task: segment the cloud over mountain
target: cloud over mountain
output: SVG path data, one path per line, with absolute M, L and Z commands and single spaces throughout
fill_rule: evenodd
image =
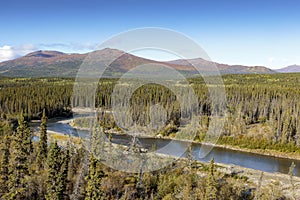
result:
M 1 47 L 0 48 L 0 62 L 3 61 L 10 60 L 14 58 L 15 58 L 15 54 L 11 46 L 6 45 Z
M 7 45 L 0 47 L 0 62 L 17 58 L 29 53 L 33 51 L 38 50 L 36 49 L 38 48 L 31 44 L 26 44 L 22 45 L 15 47 Z

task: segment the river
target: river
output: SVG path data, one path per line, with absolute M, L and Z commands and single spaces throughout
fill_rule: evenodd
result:
M 214 147 L 210 153 L 204 158 L 199 158 L 199 152 L 202 145 L 198 143 L 191 143 L 182 141 L 178 141 L 169 139 L 153 138 L 138 138 L 140 144 L 145 148 L 151 148 L 154 144 L 157 148 L 157 152 L 169 155 L 176 156 L 186 156 L 181 154 L 186 148 L 187 146 L 191 145 L 192 152 L 193 158 L 202 161 L 207 162 L 214 158 L 215 162 L 227 164 L 231 165 L 231 164 L 263 171 L 268 172 L 276 172 L 283 173 L 287 174 L 290 166 L 293 161 L 295 162 L 296 166 L 293 174 L 300 177 L 300 161 L 284 158 L 279 158 L 271 156 L 264 155 L 234 150 L 218 147 Z M 77 130 L 68 124 L 61 123 L 56 120 L 48 120 L 48 130 L 64 134 L 70 134 L 74 136 L 86 137 L 89 131 L 83 130 Z M 112 134 L 112 142 L 118 144 L 126 145 L 130 145 L 132 137 L 127 135 Z M 39 123 L 31 123 L 31 127 L 36 128 L 39 126 Z

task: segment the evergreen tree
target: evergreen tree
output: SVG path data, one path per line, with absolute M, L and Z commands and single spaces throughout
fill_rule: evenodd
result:
M 62 157 L 61 172 L 59 174 L 59 180 L 58 191 L 60 191 L 64 193 L 66 191 L 67 187 L 69 166 L 70 158 L 70 156 L 69 143 L 65 151 L 65 152 L 62 153 Z
M 0 116 L 0 139 L 1 139 L 5 136 L 9 134 L 10 135 L 12 134 L 10 134 L 12 131 L 12 124 L 10 122 L 5 120 L 6 121 L 2 121 Z M 0 109 L 0 113 L 6 115 L 3 113 L 1 113 L 1 107 Z
M 37 162 L 40 168 L 42 168 L 43 167 L 45 162 L 47 158 L 47 119 L 45 111 L 45 108 L 43 111 L 42 119 L 40 127 L 40 139 L 39 143 L 38 148 Z
M 64 161 L 62 158 L 62 153 L 61 149 L 57 144 L 57 142 L 53 142 L 55 143 L 51 143 L 49 152 L 47 160 L 47 181 L 46 179 L 47 186 L 47 190 L 46 199 L 49 200 L 59 200 L 64 199 L 64 192 L 66 187 L 65 185 L 64 178 L 64 174 L 60 173 L 62 172 L 62 168 Z
M 186 163 L 189 168 L 192 169 L 193 160 L 194 160 L 193 154 L 193 150 L 191 146 L 189 146 L 186 152 L 187 163 Z
M 99 164 L 96 158 L 92 155 L 90 156 L 89 173 L 87 179 L 88 181 L 86 191 L 86 195 L 85 200 L 98 200 L 105 199 L 103 195 L 103 193 L 100 188 L 101 186 L 101 182 L 102 178 L 104 175 L 103 171 L 100 169 L 98 164 Z
M 91 153 L 94 157 L 98 158 L 103 152 L 105 137 L 104 133 L 103 132 L 103 128 L 101 126 L 95 125 L 92 133 L 91 142 Z M 109 141 L 111 140 L 110 138 Z
M 26 120 L 25 122 L 24 118 L 22 114 L 18 122 L 19 124 L 17 130 L 12 137 L 10 147 L 11 153 L 10 151 L 9 172 L 9 179 L 7 184 L 9 189 L 9 193 L 7 194 L 6 199 L 21 199 L 25 198 L 26 181 L 25 177 L 29 175 L 29 167 L 28 158 L 32 150 L 31 136 L 31 132 L 27 125 Z
M 296 188 L 294 187 L 296 187 L 293 176 L 294 176 L 293 172 L 296 166 L 294 162 L 293 161 L 290 167 L 289 166 L 289 171 L 290 181 L 292 192 L 292 199 L 295 200 L 296 200 L 295 193 Z
M 21 137 L 19 138 L 24 140 L 23 141 L 24 148 L 26 151 L 28 155 L 32 153 L 33 149 L 32 141 L 32 137 L 31 130 L 29 128 L 27 123 L 24 118 L 23 114 L 21 114 L 21 116 L 18 122 L 19 125 L 17 129 L 17 137 Z
M 254 199 L 254 200 L 258 200 L 261 199 L 262 194 L 261 190 L 262 188 L 262 184 L 264 173 L 263 171 L 262 171 L 258 181 L 258 183 L 255 194 Z
M 7 184 L 8 180 L 8 174 L 9 156 L 9 149 L 10 141 L 8 136 L 6 136 L 3 138 L 3 142 L 4 143 L 0 144 L 0 197 L 7 193 L 8 192 L 8 188 Z
M 214 173 L 215 169 L 214 159 L 212 159 L 209 164 L 209 173 L 207 179 L 205 195 L 205 200 L 217 200 L 217 181 L 216 181 Z

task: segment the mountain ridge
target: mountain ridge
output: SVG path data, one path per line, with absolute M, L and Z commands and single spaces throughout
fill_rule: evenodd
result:
M 0 63 L 0 76 L 17 77 L 40 77 L 44 76 L 49 77 L 75 77 L 80 66 L 84 60 L 88 57 L 89 53 L 80 54 L 78 53 L 65 53 L 57 51 L 44 51 L 41 50 L 32 52 L 22 57 Z M 201 58 L 182 60 L 176 60 L 164 62 L 165 61 L 157 61 L 140 57 L 115 49 L 105 48 L 107 49 L 98 50 L 90 53 L 95 53 L 103 59 L 106 60 L 117 57 L 108 69 L 108 76 L 118 77 L 127 71 L 139 65 L 152 63 L 165 65 L 175 69 L 189 76 L 197 74 L 197 70 L 192 66 L 196 64 L 204 71 L 210 71 L 212 66 L 217 66 L 221 74 L 233 74 L 270 73 L 276 73 L 276 72 L 268 68 L 261 66 L 255 66 L 251 67 L 242 65 L 234 65 L 222 64 L 205 60 Z
M 293 73 L 300 72 L 300 65 L 299 65 L 293 64 L 295 65 L 291 65 L 280 69 L 275 70 L 278 72 L 283 73 Z

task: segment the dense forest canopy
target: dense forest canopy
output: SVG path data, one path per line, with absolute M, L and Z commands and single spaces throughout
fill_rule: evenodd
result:
M 277 183 L 263 186 L 248 182 L 247 177 L 239 176 L 234 173 L 222 173 L 222 167 L 215 165 L 213 160 L 208 164 L 202 164 L 190 159 L 184 159 L 160 170 L 149 173 L 130 174 L 111 169 L 101 163 L 101 158 L 95 156 L 85 148 L 69 139 L 65 145 L 60 145 L 56 142 L 49 143 L 47 132 L 47 118 L 72 116 L 72 104 L 76 101 L 85 106 L 90 106 L 88 95 L 83 93 L 77 100 L 72 99 L 75 79 L 68 78 L 0 78 L 0 114 L 1 119 L 0 134 L 0 199 L 126 199 L 203 199 L 207 200 L 222 199 L 288 199 L 281 191 L 281 186 Z M 300 104 L 298 100 L 300 96 L 300 74 L 274 74 L 270 75 L 223 75 L 226 94 L 226 105 L 227 111 L 222 134 L 218 142 L 226 144 L 241 145 L 248 148 L 268 148 L 286 152 L 294 152 L 299 153 L 300 141 Z M 157 133 L 167 137 L 175 137 L 183 121 L 185 113 L 181 111 L 176 95 L 166 87 L 155 84 L 151 84 L 140 87 L 136 90 L 130 100 L 131 114 L 137 125 L 143 127 L 149 123 L 149 107 L 158 103 L 166 110 L 166 122 Z M 201 141 L 205 135 L 211 120 L 212 105 L 208 97 L 208 87 L 202 78 L 187 79 L 198 97 L 199 123 L 194 140 Z M 111 96 L 118 79 L 100 79 L 95 100 L 96 108 L 103 110 L 111 110 Z M 103 113 L 98 113 L 99 124 L 105 130 L 116 128 L 113 116 Z M 27 122 L 32 119 L 42 119 L 39 133 L 31 133 Z M 33 134 L 37 134 L 41 138 L 37 141 L 32 140 Z M 108 143 L 110 151 L 115 147 Z M 291 185 L 295 184 L 291 177 Z
M 224 75 L 223 77 L 226 93 L 226 97 L 227 117 L 225 123 L 223 134 L 225 136 L 246 135 L 253 135 L 252 133 L 259 124 L 264 132 L 263 138 L 278 143 L 287 143 L 300 146 L 300 121 L 299 117 L 300 107 L 298 100 L 300 96 L 300 74 L 277 74 L 255 75 Z M 45 108 L 48 118 L 59 116 L 67 117 L 72 115 L 72 99 L 74 79 L 52 78 L 17 78 L 15 79 L 5 78 L 0 79 L 0 92 L 1 117 L 2 121 L 6 119 L 17 119 L 20 113 L 23 112 L 26 119 L 31 119 L 40 118 L 43 110 Z M 149 110 L 151 105 L 159 103 L 164 107 L 167 112 L 167 119 L 166 126 L 171 123 L 179 126 L 182 113 L 175 94 L 167 88 L 159 85 L 151 85 L 146 85 L 136 90 L 131 98 L 131 110 L 133 119 L 140 125 L 146 125 L 149 121 Z M 197 96 L 199 104 L 198 108 L 201 115 L 200 120 L 199 134 L 204 133 L 209 125 L 209 119 L 211 112 L 211 102 L 208 96 L 208 88 L 202 78 L 191 78 L 189 81 Z M 111 96 L 118 79 L 100 79 L 98 87 L 95 102 L 97 108 L 111 109 Z M 90 106 L 89 99 L 89 94 L 82 93 L 76 101 L 81 101 L 80 105 L 86 106 Z

